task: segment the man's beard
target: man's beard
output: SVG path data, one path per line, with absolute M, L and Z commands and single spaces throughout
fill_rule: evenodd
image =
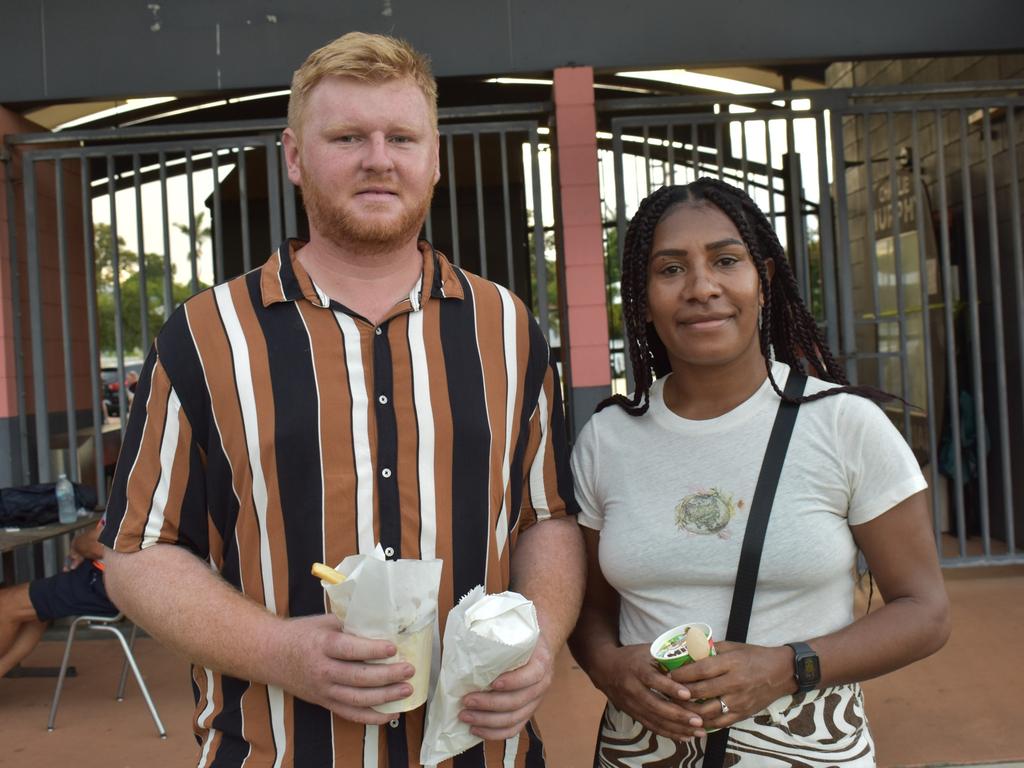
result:
M 433 187 L 411 208 L 403 210 L 398 218 L 381 219 L 370 217 L 362 217 L 334 202 L 314 183 L 308 183 L 302 187 L 303 200 L 311 226 L 323 237 L 339 246 L 358 249 L 368 253 L 383 253 L 401 247 L 419 234 L 428 213 L 433 194 Z

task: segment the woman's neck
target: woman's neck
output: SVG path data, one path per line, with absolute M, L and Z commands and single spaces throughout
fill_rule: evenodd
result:
M 692 420 L 705 420 L 715 418 L 727 413 L 748 399 L 760 388 L 768 375 L 764 358 L 759 354 L 747 355 L 722 366 L 696 365 L 674 361 L 672 374 L 665 383 L 663 394 L 666 406 L 679 416 Z

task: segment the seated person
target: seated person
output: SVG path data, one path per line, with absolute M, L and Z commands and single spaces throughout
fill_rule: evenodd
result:
M 54 619 L 82 615 L 115 615 L 119 610 L 109 601 L 103 582 L 102 561 L 103 547 L 97 542 L 102 521 L 97 526 L 76 537 L 72 543 L 68 565 L 64 571 L 51 577 L 0 589 L 0 678 L 26 657 L 39 642 L 48 623 Z

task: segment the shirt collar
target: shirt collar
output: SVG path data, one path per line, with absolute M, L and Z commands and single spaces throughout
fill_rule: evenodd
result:
M 261 268 L 260 287 L 263 307 L 282 302 L 293 302 L 303 298 L 318 307 L 327 307 L 330 303 L 328 297 L 315 285 L 297 257 L 298 251 L 306 245 L 305 241 L 293 238 L 285 241 Z M 441 252 L 437 251 L 425 240 L 420 240 L 418 246 L 423 258 L 423 268 L 419 301 L 420 308 L 425 303 L 426 287 L 429 286 L 429 299 L 464 299 L 464 291 L 456 269 L 452 266 Z

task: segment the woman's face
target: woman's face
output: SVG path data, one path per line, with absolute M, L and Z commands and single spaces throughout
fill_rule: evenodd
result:
M 720 366 L 761 356 L 757 323 L 761 302 L 761 287 L 756 267 L 736 227 L 728 216 L 715 206 L 707 203 L 684 203 L 668 211 L 656 227 L 651 256 L 648 263 L 648 318 L 666 348 L 673 370 L 688 366 Z M 769 277 L 774 265 L 768 262 Z

